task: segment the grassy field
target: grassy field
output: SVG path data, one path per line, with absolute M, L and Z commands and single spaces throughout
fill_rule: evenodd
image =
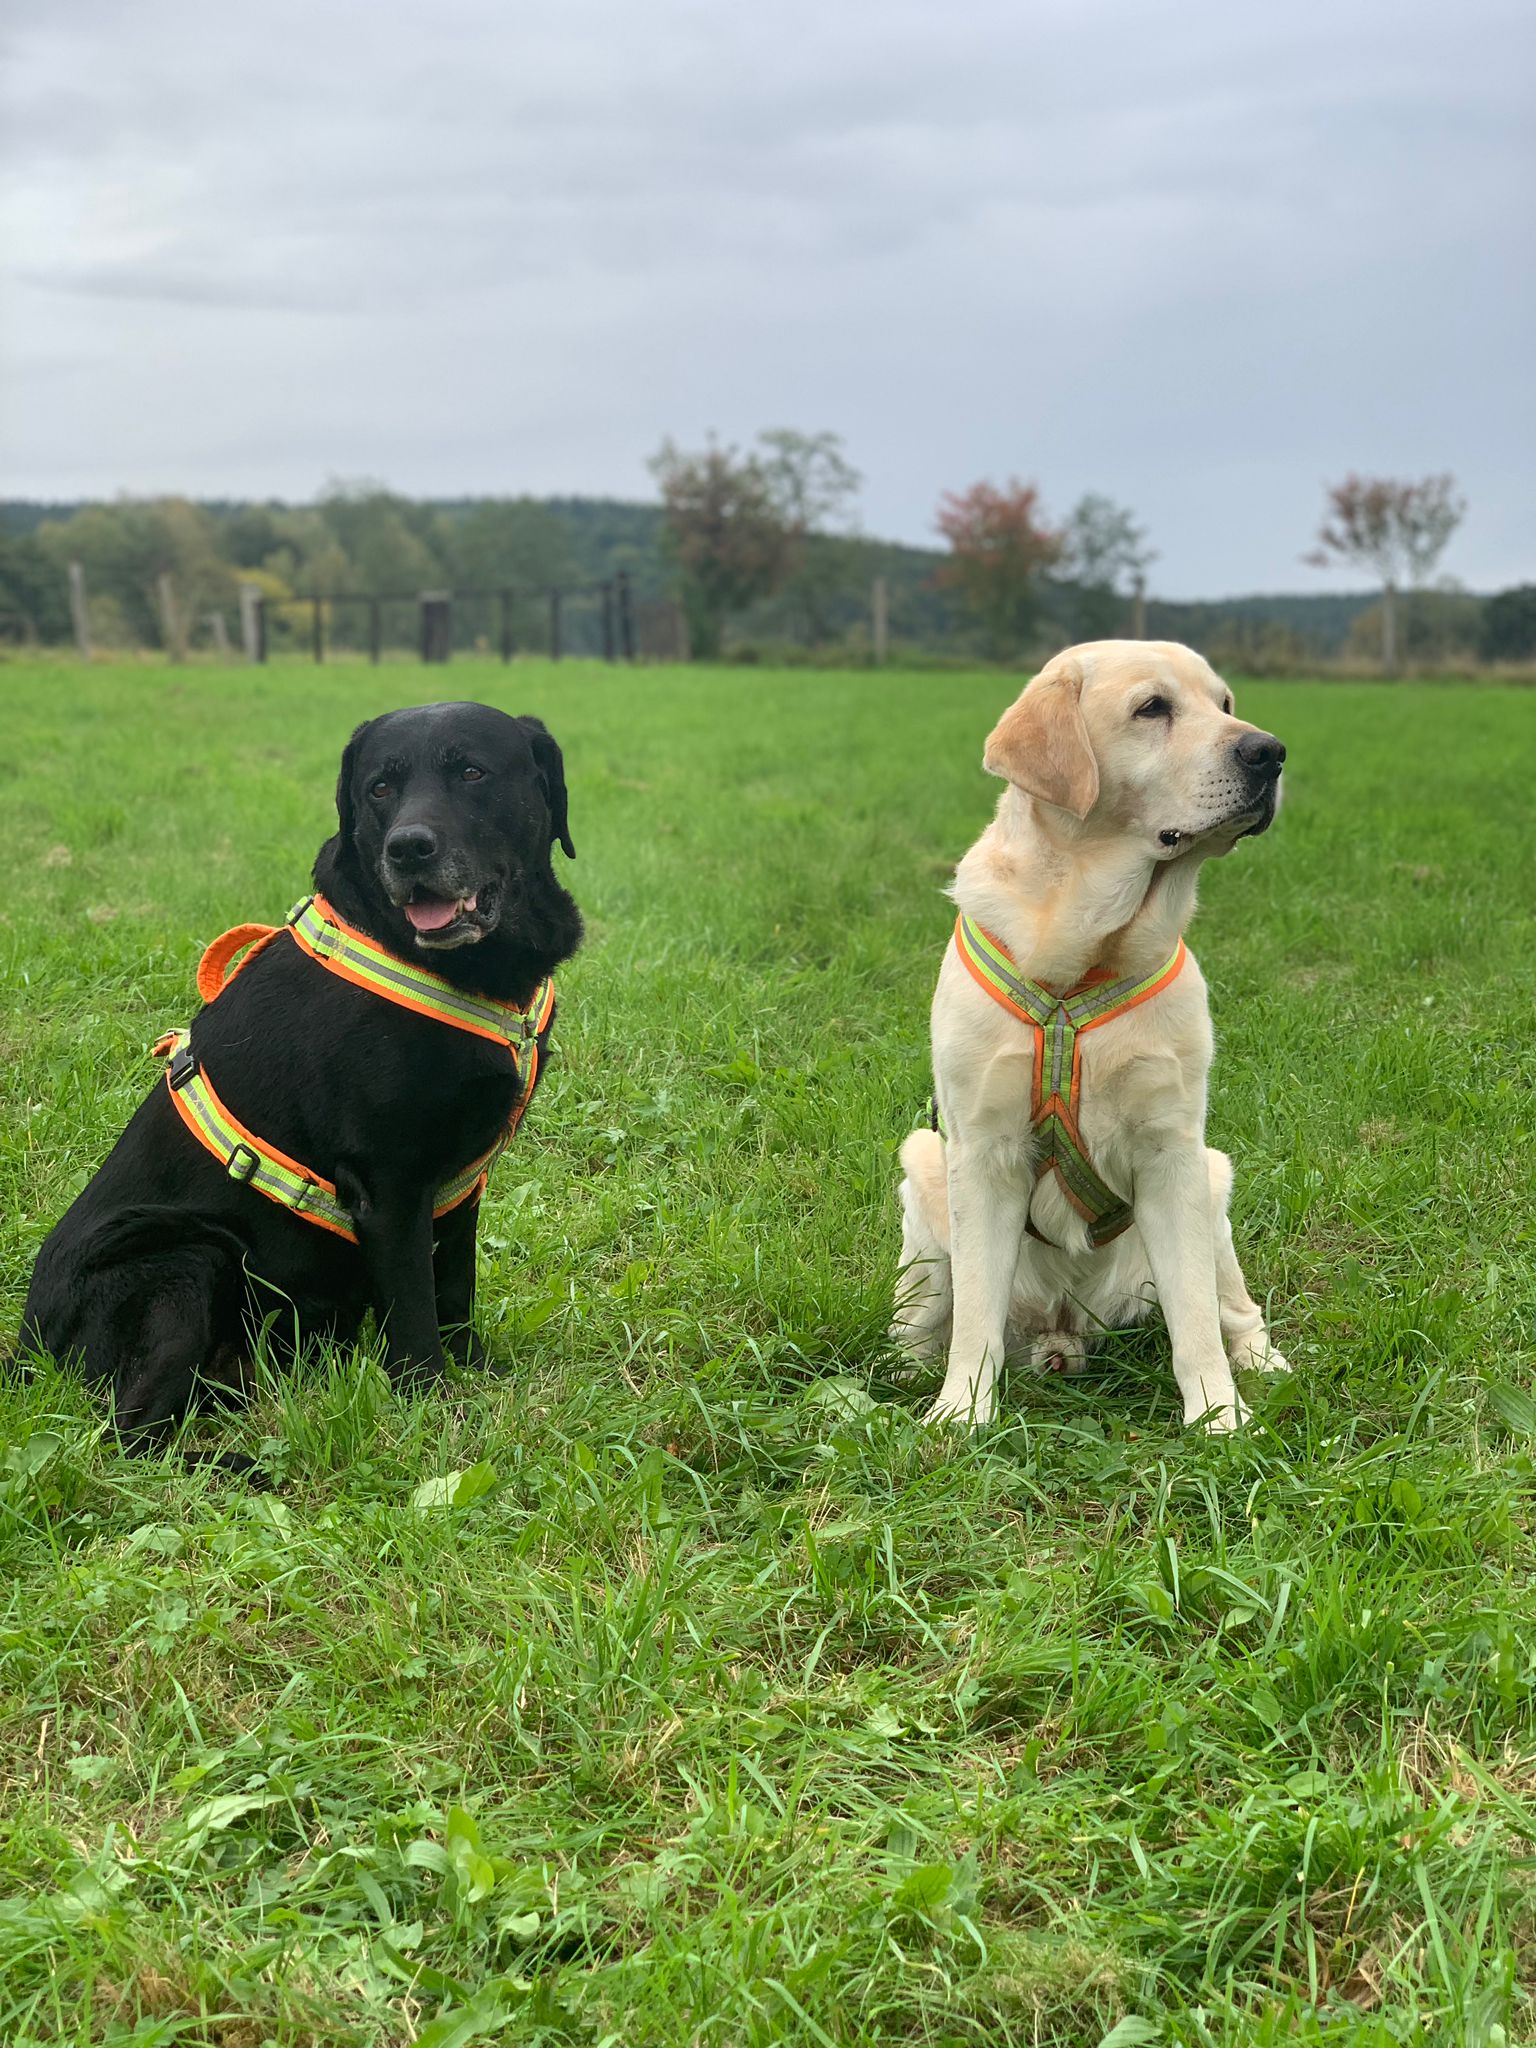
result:
M 1531 774 L 1536 700 L 1498 690 L 1251 685 L 1239 706 L 1289 742 L 1288 802 L 1275 832 L 1209 870 L 1193 943 L 1212 984 L 1219 1039 L 1211 1135 L 1236 1156 L 1238 1250 L 1295 1369 L 1237 1439 L 1184 1437 L 1161 1333 L 1118 1337 L 1081 1382 L 1010 1380 L 1000 1425 L 968 1443 L 930 1438 L 882 1340 L 895 1273 L 894 1148 L 926 1103 L 926 1006 L 950 919 L 939 888 L 993 801 L 978 755 L 1007 679 L 648 672 L 463 663 L 435 682 L 546 717 L 566 748 L 587 946 L 563 977 L 559 1061 L 487 1204 L 480 1304 L 495 1371 L 408 1406 L 361 1356 L 321 1360 L 202 1437 L 257 1454 L 279 1486 L 268 1496 L 176 1461 L 125 1461 L 67 1377 L 0 1382 L 0 2041 L 123 2044 L 777 2044 L 1514 2043 L 1536 2041 L 1536 1627 Z M 144 1047 L 189 1012 L 199 948 L 228 923 L 283 915 L 327 831 L 338 749 L 359 716 L 429 693 L 421 670 L 93 671 L 35 662 L 0 668 L 0 790 L 13 878 L 0 909 L 0 1335 L 13 1332 L 32 1253 L 155 1076 Z

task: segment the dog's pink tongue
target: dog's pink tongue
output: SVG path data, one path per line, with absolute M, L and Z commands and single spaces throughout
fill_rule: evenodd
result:
M 404 907 L 406 916 L 416 931 L 425 932 L 440 930 L 452 922 L 457 912 L 457 904 L 451 901 L 429 899 L 409 902 Z

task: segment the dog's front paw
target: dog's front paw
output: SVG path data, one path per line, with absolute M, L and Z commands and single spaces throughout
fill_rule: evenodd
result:
M 1202 1426 L 1212 1433 L 1226 1433 L 1239 1429 L 1247 1419 L 1247 1412 L 1237 1392 L 1225 1358 L 1218 1361 L 1214 1359 L 1204 1368 L 1186 1368 L 1176 1372 L 1183 1403 L 1183 1420 L 1186 1428 Z
M 444 1343 L 449 1362 L 454 1369 L 466 1372 L 484 1371 L 490 1362 L 486 1347 L 476 1331 L 469 1325 L 445 1332 Z
M 1290 1362 L 1267 1337 L 1262 1347 L 1253 1347 L 1253 1355 L 1249 1361 L 1253 1370 L 1272 1375 L 1289 1374 L 1292 1369 Z
M 425 1393 L 443 1378 L 446 1359 L 440 1354 L 437 1358 L 386 1357 L 385 1370 L 394 1392 L 406 1397 L 415 1397 Z
M 1186 1428 L 1199 1426 L 1212 1434 L 1231 1433 L 1241 1428 L 1248 1419 L 1248 1411 L 1234 1392 L 1230 1400 L 1223 1402 L 1185 1402 L 1184 1423 Z
M 991 1390 L 981 1391 L 966 1384 L 955 1389 L 945 1386 L 928 1410 L 924 1420 L 928 1427 L 960 1426 L 967 1428 L 981 1427 L 993 1421 L 995 1398 Z
M 1267 1330 L 1261 1326 L 1255 1331 L 1237 1338 L 1230 1343 L 1228 1354 L 1234 1371 L 1252 1371 L 1267 1374 L 1283 1374 L 1291 1371 L 1290 1363 L 1272 1342 Z

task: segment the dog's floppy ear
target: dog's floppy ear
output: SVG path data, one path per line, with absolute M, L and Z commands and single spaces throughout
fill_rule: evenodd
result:
M 551 843 L 559 842 L 567 858 L 575 859 L 575 851 L 568 825 L 568 803 L 561 749 L 539 718 L 526 714 L 519 721 L 528 734 L 536 766 L 542 780 L 551 816 Z
M 988 772 L 1002 776 L 1027 793 L 1085 819 L 1099 796 L 1099 771 L 1079 705 L 1084 671 L 1076 655 L 1060 654 L 1035 676 L 995 727 L 986 744 L 983 764 Z
M 374 721 L 366 720 L 354 729 L 343 752 L 336 787 L 336 804 L 339 834 L 344 849 L 350 846 L 356 821 L 353 793 L 353 782 L 359 745 Z
M 356 819 L 353 791 L 353 781 L 359 744 L 374 721 L 368 719 L 355 728 L 343 752 L 336 789 L 337 833 L 322 846 L 315 865 L 314 874 L 317 885 L 324 890 L 332 886 L 337 875 L 356 868 L 356 851 L 353 837 Z

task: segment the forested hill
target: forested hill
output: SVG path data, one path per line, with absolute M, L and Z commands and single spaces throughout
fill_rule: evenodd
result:
M 180 510 L 169 522 L 177 572 L 197 586 L 199 603 L 217 603 L 219 576 L 263 575 L 290 592 L 389 590 L 510 582 L 528 585 L 595 583 L 625 569 L 641 599 L 661 597 L 671 588 L 659 506 L 600 497 L 408 499 L 384 493 L 335 493 L 310 506 L 234 500 L 161 501 Z M 734 639 L 772 643 L 810 639 L 858 641 L 867 626 L 870 583 L 877 574 L 888 581 L 892 637 L 915 646 L 960 648 L 965 626 L 935 575 L 945 557 L 940 551 L 863 538 L 819 541 L 818 600 L 814 631 L 787 597 L 761 603 L 737 621 Z M 157 544 L 145 529 L 146 501 L 52 503 L 0 500 L 0 537 L 43 544 L 43 556 L 55 576 L 67 551 L 84 555 L 95 591 L 114 590 L 130 636 L 155 633 L 146 598 L 141 622 L 134 579 Z M 1338 653 L 1373 595 L 1320 593 L 1249 596 L 1203 602 L 1150 602 L 1147 631 L 1208 646 L 1283 641 L 1322 657 Z M 1047 637 L 1086 637 L 1072 585 L 1045 586 L 1041 621 Z M 50 626 L 63 619 L 49 604 Z

